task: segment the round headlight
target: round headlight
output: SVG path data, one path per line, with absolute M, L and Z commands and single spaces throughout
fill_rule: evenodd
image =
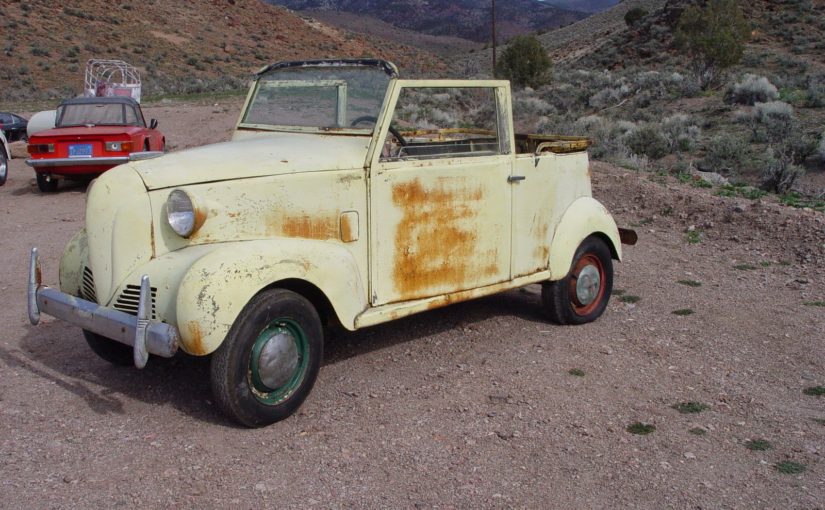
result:
M 183 237 L 188 237 L 194 232 L 196 225 L 196 219 L 195 208 L 192 200 L 183 190 L 173 190 L 168 197 L 166 206 L 167 220 L 171 228 L 179 235 Z

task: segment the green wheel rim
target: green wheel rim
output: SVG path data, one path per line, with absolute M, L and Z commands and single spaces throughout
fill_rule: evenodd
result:
M 249 365 L 249 385 L 257 400 L 267 405 L 275 405 L 284 401 L 293 395 L 304 379 L 306 374 L 309 360 L 308 352 L 309 348 L 305 332 L 301 326 L 293 319 L 281 318 L 272 321 L 257 337 L 250 354 Z M 297 362 L 289 375 L 285 383 L 272 387 L 265 382 L 266 374 L 261 371 L 262 354 L 265 358 L 267 354 L 266 346 L 277 339 L 282 343 L 285 338 L 290 338 L 293 343 L 288 346 L 290 350 L 294 347 Z

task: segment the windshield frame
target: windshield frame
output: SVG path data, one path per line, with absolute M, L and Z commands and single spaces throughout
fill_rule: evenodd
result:
M 281 62 L 264 67 L 255 75 L 255 79 L 251 86 L 236 126 L 236 131 L 240 130 L 272 132 L 295 132 L 371 136 L 377 126 L 373 125 L 366 128 L 344 126 L 347 112 L 339 111 L 341 104 L 347 104 L 349 86 L 346 81 L 332 76 L 313 79 L 291 79 L 279 80 L 276 73 L 283 70 L 310 69 L 322 70 L 329 69 L 332 75 L 335 70 L 346 68 L 356 70 L 361 67 L 365 72 L 374 72 L 378 70 L 387 76 L 387 83 L 382 96 L 376 103 L 374 115 L 377 121 L 381 115 L 388 91 L 392 88 L 391 84 L 398 76 L 398 70 L 392 63 L 377 59 L 338 59 L 334 60 L 318 60 Z M 336 126 L 324 126 L 277 124 L 264 124 L 245 121 L 252 110 L 259 92 L 267 88 L 288 88 L 311 87 L 334 89 L 337 100 L 335 107 Z
M 57 110 L 55 125 L 56 128 L 64 128 L 90 126 L 142 127 L 146 128 L 145 119 L 139 106 L 123 102 L 117 102 L 102 101 L 98 102 L 67 102 L 60 105 Z M 68 108 L 87 108 L 100 107 L 102 106 L 109 108 L 120 108 L 120 116 L 123 122 L 114 123 L 106 122 L 88 122 L 64 124 L 64 119 Z M 126 122 L 127 116 L 127 108 L 131 109 L 136 122 Z

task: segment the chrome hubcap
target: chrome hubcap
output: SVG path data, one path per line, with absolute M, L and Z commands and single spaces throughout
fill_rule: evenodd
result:
M 6 175 L 7 171 L 7 162 L 4 157 L 0 156 L 0 178 L 4 177 Z
M 261 381 L 270 389 L 277 389 L 287 384 L 295 373 L 300 361 L 296 340 L 287 330 L 277 330 L 265 343 L 261 351 L 258 361 L 258 372 Z
M 600 284 L 600 274 L 598 268 L 592 265 L 588 265 L 581 269 L 576 282 L 576 295 L 578 302 L 582 305 L 588 305 L 594 301 L 599 294 Z

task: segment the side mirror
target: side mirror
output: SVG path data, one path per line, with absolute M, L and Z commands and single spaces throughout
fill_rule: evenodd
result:
M 157 119 L 152 118 L 150 121 L 149 129 L 151 129 L 153 130 L 157 128 L 158 124 L 158 123 Z

